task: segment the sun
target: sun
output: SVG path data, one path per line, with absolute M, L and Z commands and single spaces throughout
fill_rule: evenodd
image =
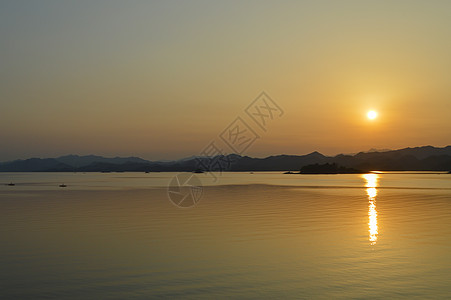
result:
M 370 111 L 368 111 L 367 116 L 368 119 L 373 120 L 377 118 L 378 114 L 376 111 L 372 110 Z

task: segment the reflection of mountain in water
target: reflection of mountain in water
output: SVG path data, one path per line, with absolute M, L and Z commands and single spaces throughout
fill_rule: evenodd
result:
M 331 164 L 327 163 L 325 164 L 317 164 L 309 165 L 302 167 L 300 173 L 303 174 L 349 174 L 362 173 L 361 171 L 351 168 L 344 167 L 334 163 Z

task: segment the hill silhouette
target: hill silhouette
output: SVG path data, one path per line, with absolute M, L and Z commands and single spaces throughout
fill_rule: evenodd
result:
M 175 161 L 150 161 L 135 157 L 119 157 L 109 158 L 93 155 L 84 156 L 68 155 L 55 158 L 33 158 L 0 163 L 0 172 L 100 172 L 104 171 L 115 172 L 135 171 L 140 172 L 144 171 L 161 172 L 189 172 L 199 169 L 199 159 L 205 162 L 216 160 L 227 161 L 227 164 L 222 166 L 222 171 L 298 171 L 309 165 L 335 164 L 343 168 L 358 170 L 364 172 L 377 170 L 382 171 L 451 171 L 451 146 L 441 148 L 429 146 L 406 148 L 397 150 L 362 152 L 352 155 L 326 156 L 316 151 L 306 155 L 279 155 L 262 158 L 256 158 L 234 154 L 212 158 L 200 157 L 195 156 Z
M 149 161 L 136 157 L 124 157 L 126 158 L 120 157 L 108 158 L 100 156 L 92 155 L 83 156 L 73 155 L 67 155 L 56 158 L 56 160 L 60 162 L 68 165 L 74 168 L 80 168 L 85 167 L 94 163 L 120 164 L 131 163 L 149 163 Z

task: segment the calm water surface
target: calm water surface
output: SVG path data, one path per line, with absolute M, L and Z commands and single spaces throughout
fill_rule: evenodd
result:
M 198 174 L 204 186 L 202 199 L 194 208 L 179 209 L 168 200 L 166 188 L 174 173 L 0 173 L 0 299 L 76 299 L 223 298 L 295 298 L 316 299 L 401 298 L 434 299 L 451 298 L 451 175 L 418 173 L 347 175 L 291 175 L 258 172 L 254 173 L 222 173 L 215 182 L 208 174 Z M 58 188 L 61 183 L 67 184 L 67 188 Z M 12 181 L 16 186 L 5 186 Z

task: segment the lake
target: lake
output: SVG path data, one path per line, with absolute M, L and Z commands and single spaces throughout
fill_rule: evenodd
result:
M 175 173 L 0 173 L 0 299 L 134 299 L 165 298 L 212 299 L 246 298 L 251 299 L 271 298 L 314 299 L 451 298 L 451 175 L 442 173 L 379 172 L 366 174 L 320 175 L 282 174 L 278 172 L 230 173 L 217 174 L 195 174 L 202 186 L 194 206 L 179 208 L 168 196 L 168 186 Z M 5 185 L 14 181 L 15 186 Z M 59 187 L 63 182 L 67 187 Z

